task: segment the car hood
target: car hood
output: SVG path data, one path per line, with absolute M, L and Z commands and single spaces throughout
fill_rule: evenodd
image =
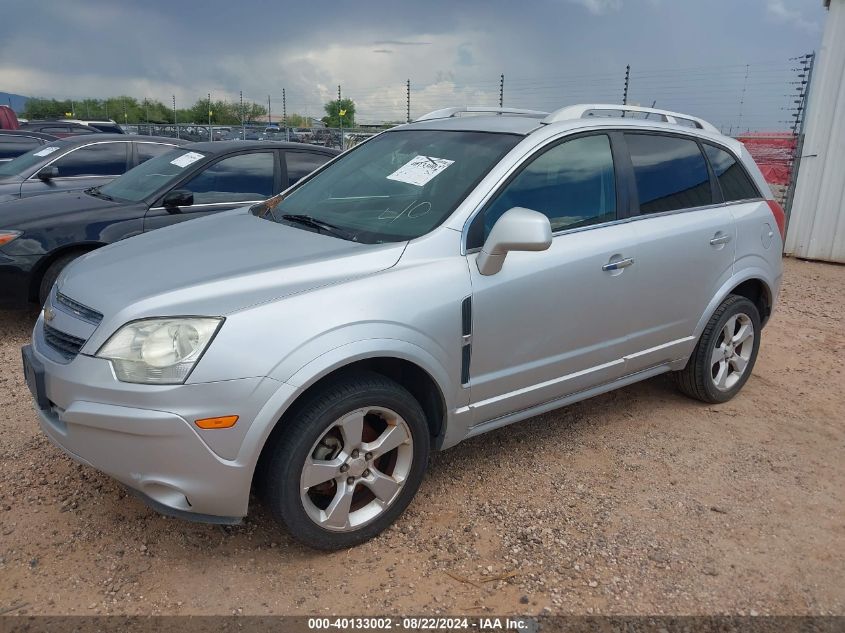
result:
M 104 336 L 129 320 L 153 316 L 190 315 L 225 315 L 248 307 L 337 282 L 374 273 L 393 266 L 400 258 L 407 242 L 376 245 L 360 244 L 255 217 L 244 208 L 155 230 L 99 249 L 77 260 L 60 275 L 58 285 L 61 293 L 104 314 Z
M 114 207 L 124 207 L 135 203 L 105 200 L 88 194 L 82 191 L 47 193 L 8 201 L 0 205 L 0 228 L 20 230 L 25 231 L 32 226 L 42 228 L 60 219 L 62 223 L 75 220 L 75 214 Z

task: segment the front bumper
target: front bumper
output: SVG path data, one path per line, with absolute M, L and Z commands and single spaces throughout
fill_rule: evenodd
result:
M 67 364 L 57 363 L 41 350 L 46 344 L 41 334 L 42 322 L 40 317 L 33 334 L 33 345 L 22 350 L 36 368 L 27 374 L 34 374 L 40 369 L 43 395 L 35 401 L 41 427 L 50 440 L 74 459 L 113 477 L 153 502 L 153 506 L 160 511 L 185 518 L 230 523 L 246 515 L 253 472 L 261 444 L 255 437 L 267 437 L 264 428 L 272 426 L 274 413 L 266 404 L 281 391 L 286 401 L 296 389 L 268 378 L 248 378 L 210 383 L 158 386 L 123 383 L 115 379 L 109 361 L 80 354 Z M 230 429 L 200 430 L 193 424 L 196 419 L 232 414 L 239 415 L 238 423 Z

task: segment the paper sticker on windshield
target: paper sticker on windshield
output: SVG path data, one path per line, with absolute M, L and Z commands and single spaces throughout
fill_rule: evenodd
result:
M 205 156 L 196 152 L 188 152 L 170 161 L 174 165 L 183 168 L 203 158 Z
M 59 147 L 54 146 L 50 146 L 42 149 L 34 153 L 35 156 L 43 157 L 48 155 L 60 149 Z
M 455 162 L 454 161 L 440 158 L 418 155 L 394 172 L 387 176 L 387 179 L 406 183 L 418 186 L 423 186 Z

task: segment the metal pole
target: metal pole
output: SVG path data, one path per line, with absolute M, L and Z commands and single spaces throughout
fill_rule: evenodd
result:
M 271 116 L 271 98 L 269 94 L 268 97 L 268 126 L 270 125 L 272 121 Z
M 245 128 L 244 113 L 243 98 L 243 94 L 240 90 L 240 112 L 242 127 L 242 137 L 245 141 Z
M 122 101 L 124 118 L 124 125 L 128 124 L 128 120 L 125 97 L 122 97 Z
M 796 145 L 790 170 L 790 180 L 784 203 L 786 230 L 788 228 L 801 160 L 804 142 L 804 122 L 812 78 L 815 56 L 815 52 L 805 55 L 802 63 L 802 73 L 799 77 L 806 80 L 807 84 L 801 83 L 798 94 L 800 99 L 799 107 L 796 113 L 796 119 L 793 129 L 797 136 Z
M 285 133 L 286 141 L 289 141 L 289 132 L 287 124 L 286 113 L 286 92 L 284 87 L 282 92 L 283 104 L 283 122 Z
M 75 117 L 75 106 L 74 101 L 75 100 L 71 99 L 71 114 L 74 119 Z
M 624 85 L 623 97 L 622 104 L 627 106 L 630 75 L 630 65 L 626 65 L 626 69 Z M 624 110 L 622 114 L 623 118 L 625 115 Z
M 341 110 L 341 100 L 342 102 L 341 93 L 341 87 L 342 86 L 338 85 L 338 109 L 340 125 L 340 150 L 343 151 L 344 140 L 343 137 L 343 118 L 340 114 Z
M 406 82 L 406 123 L 410 123 L 410 78 Z
M 503 95 L 504 79 L 504 75 L 503 72 L 500 76 L 500 80 L 499 101 L 499 108 L 503 107 Z
M 208 115 L 209 137 L 209 141 L 213 141 L 212 123 L 211 95 L 209 91 L 208 96 Z
M 172 98 L 173 102 L 173 106 L 174 124 L 176 131 L 177 138 L 181 138 L 177 119 L 176 102 L 175 96 L 174 94 Z

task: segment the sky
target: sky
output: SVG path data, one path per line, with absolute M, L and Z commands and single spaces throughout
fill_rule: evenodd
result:
M 283 88 L 288 112 L 321 116 L 324 103 L 338 93 L 355 100 L 358 122 L 406 119 L 406 79 L 411 81 L 411 118 L 450 104 L 497 105 L 501 77 L 504 73 L 503 105 L 549 110 L 575 103 L 621 103 L 627 66 L 631 65 L 628 102 L 687 112 L 709 119 L 723 129 L 784 129 L 796 82 L 795 57 L 818 49 L 826 14 L 822 0 L 445 0 L 328 2 L 321 0 L 302 2 L 246 0 L 220 2 L 87 0 L 4 0 L 0 25 L 0 90 L 30 96 L 62 98 L 104 97 L 121 94 L 154 98 L 186 108 L 211 91 L 212 99 L 245 100 L 271 104 L 272 113 L 281 113 Z

